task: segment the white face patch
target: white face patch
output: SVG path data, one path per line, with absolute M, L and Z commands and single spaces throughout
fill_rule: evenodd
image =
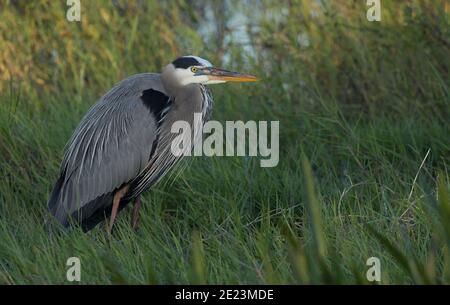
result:
M 206 84 L 207 83 L 209 79 L 206 75 L 202 75 L 194 76 L 195 72 L 194 74 L 190 69 L 190 68 L 186 69 L 180 68 L 176 68 L 174 73 L 180 84 L 184 86 L 189 84 L 196 83 Z
M 191 67 L 196 67 L 200 69 L 207 67 L 209 68 L 214 66 L 210 62 L 202 58 L 192 55 L 188 56 L 184 56 L 176 60 L 184 58 L 190 58 L 194 59 L 200 65 L 196 65 L 185 68 L 185 66 L 176 68 L 173 63 L 171 65 L 173 69 L 173 73 L 178 82 L 183 86 L 190 84 L 215 84 L 227 82 L 220 80 L 210 80 L 207 75 L 195 75 L 195 73 L 191 71 Z
M 227 81 L 223 80 L 210 80 L 208 76 L 206 75 L 199 75 L 195 76 L 193 72 L 192 72 L 188 69 L 177 68 L 176 70 L 175 68 L 175 74 L 181 85 L 185 86 L 185 85 L 197 83 L 198 84 L 203 84 L 207 85 L 224 83 Z

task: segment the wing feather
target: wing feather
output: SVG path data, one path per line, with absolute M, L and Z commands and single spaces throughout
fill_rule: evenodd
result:
M 104 95 L 87 113 L 75 131 L 68 144 L 61 167 L 60 178 L 55 186 L 48 204 L 51 212 L 63 225 L 68 225 L 69 219 L 75 213 L 80 221 L 89 217 L 98 209 L 104 209 L 105 206 L 86 207 L 97 199 L 104 205 L 108 202 L 104 195 L 113 192 L 124 184 L 128 183 L 141 173 L 147 164 L 157 135 L 157 119 L 150 104 L 144 104 L 141 98 L 142 92 L 150 88 L 165 95 L 165 91 L 158 74 L 145 73 L 133 76 L 121 82 Z M 84 214 L 80 215 L 81 209 Z

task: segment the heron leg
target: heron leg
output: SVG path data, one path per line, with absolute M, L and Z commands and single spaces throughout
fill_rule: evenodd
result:
M 113 203 L 112 207 L 110 220 L 109 227 L 109 233 L 111 233 L 114 225 L 118 210 L 120 202 L 123 196 L 124 196 L 128 189 L 128 186 L 124 186 L 116 192 L 113 199 Z
M 131 221 L 132 228 L 136 230 L 138 227 L 139 217 L 139 213 L 141 206 L 141 204 L 140 195 L 136 197 L 133 208 L 132 219 L 132 223 Z

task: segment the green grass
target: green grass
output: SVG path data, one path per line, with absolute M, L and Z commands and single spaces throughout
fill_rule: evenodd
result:
M 0 67 L 8 62 L 10 78 L 2 81 L 0 98 L 0 284 L 43 284 L 66 283 L 66 259 L 75 256 L 81 259 L 82 283 L 182 284 L 189 283 L 229 284 L 298 283 L 369 283 L 366 279 L 366 259 L 375 256 L 381 259 L 382 283 L 450 283 L 450 173 L 448 48 L 439 35 L 448 29 L 449 17 L 435 2 L 421 1 L 410 5 L 417 12 L 412 21 L 400 21 L 397 15 L 405 8 L 388 2 L 384 8 L 386 20 L 378 25 L 365 23 L 359 6 L 346 12 L 345 20 L 337 14 L 310 20 L 303 15 L 309 1 L 298 1 L 283 26 L 275 27 L 268 15 L 259 20 L 261 35 L 253 41 L 258 56 L 243 55 L 242 47 L 236 43 L 228 48 L 232 61 L 226 66 L 254 73 L 262 77 L 261 83 L 247 85 L 227 85 L 211 87 L 215 98 L 214 120 L 280 120 L 280 162 L 276 168 L 260 168 L 258 158 L 225 157 L 195 158 L 184 161 L 184 170 L 175 172 L 144 194 L 140 229 L 135 233 L 130 227 L 131 208 L 121 211 L 113 236 L 109 237 L 103 224 L 86 235 L 77 229 L 49 234 L 43 227 L 49 193 L 56 179 L 65 143 L 88 107 L 116 82 L 127 75 L 145 71 L 156 71 L 179 54 L 195 53 L 217 62 L 214 46 L 195 32 L 196 22 L 185 22 L 186 5 L 182 0 L 170 7 L 152 1 L 141 11 L 133 7 L 121 14 L 107 1 L 86 12 L 89 21 L 80 25 L 64 22 L 64 7 L 55 1 L 13 6 L 9 1 L 0 1 L 0 18 L 4 27 L 15 28 L 16 23 L 27 30 L 11 35 L 0 25 L 0 46 L 6 50 L 0 57 Z M 312 45 L 304 50 L 296 46 L 296 32 L 309 31 Z M 15 56 L 8 52 L 9 42 L 22 46 Z M 436 37 L 422 33 L 436 25 Z M 281 9 L 283 5 L 264 1 L 272 9 Z M 59 53 L 60 59 L 52 63 L 51 51 Z M 430 17 L 437 11 L 443 14 L 442 20 Z M 63 31 L 72 33 L 69 38 L 60 39 Z M 166 13 L 156 14 L 156 7 Z M 331 11 L 339 12 L 339 4 Z

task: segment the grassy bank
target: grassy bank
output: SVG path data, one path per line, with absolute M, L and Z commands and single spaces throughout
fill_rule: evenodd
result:
M 0 283 L 66 283 L 66 259 L 75 256 L 81 258 L 83 283 L 366 283 L 366 259 L 377 256 L 381 261 L 382 283 L 450 283 L 449 114 L 450 67 L 449 12 L 444 1 L 383 1 L 382 22 L 369 23 L 365 18 L 366 6 L 350 1 L 336 1 L 321 8 L 312 1 L 263 1 L 249 4 L 172 1 L 168 4 L 150 1 L 140 4 L 83 1 L 82 23 L 69 23 L 65 18 L 65 1 L 0 1 Z M 116 82 L 130 74 L 157 70 L 181 54 L 197 54 L 227 68 L 250 72 L 260 76 L 263 81 L 249 85 L 225 85 L 211 88 L 215 99 L 214 120 L 278 120 L 280 124 L 280 162 L 276 168 L 261 168 L 256 158 L 229 157 L 195 158 L 184 162 L 184 170 L 168 177 L 144 195 L 141 228 L 135 233 L 129 226 L 131 208 L 120 213 L 114 236 L 110 239 L 102 225 L 87 235 L 78 230 L 48 234 L 43 227 L 47 198 L 57 175 L 65 143 L 87 109 Z M 247 42 L 231 37 L 220 39 L 220 23 L 232 24 L 225 34 L 236 30 L 230 16 L 236 10 L 246 17 Z M 199 28 L 211 30 L 201 37 Z

